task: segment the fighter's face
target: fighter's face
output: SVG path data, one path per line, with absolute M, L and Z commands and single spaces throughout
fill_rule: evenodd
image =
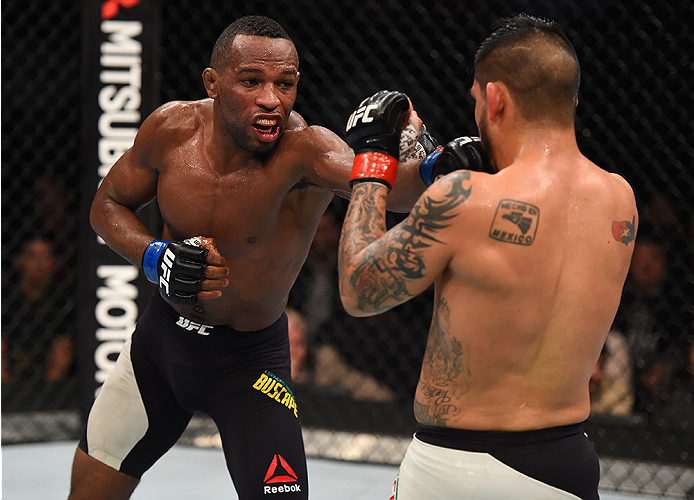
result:
M 289 40 L 243 35 L 237 35 L 234 41 L 225 66 L 220 72 L 218 84 L 218 102 L 227 132 L 240 147 L 248 151 L 259 153 L 269 151 L 280 137 L 286 126 L 287 120 L 296 99 L 299 76 L 298 67 L 298 56 L 293 45 Z

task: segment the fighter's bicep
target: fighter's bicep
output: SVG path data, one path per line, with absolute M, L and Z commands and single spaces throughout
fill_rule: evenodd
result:
M 397 262 L 407 282 L 408 292 L 413 296 L 427 289 L 446 268 L 457 249 L 456 242 L 459 238 L 460 225 L 456 222 L 460 215 L 460 209 L 470 195 L 469 172 L 460 172 L 456 175 L 450 176 L 445 181 L 434 185 L 421 196 L 406 219 L 390 232 L 384 243 L 397 258 L 392 262 Z
M 97 194 L 97 198 L 102 197 L 107 201 L 112 201 L 135 210 L 152 200 L 156 196 L 158 177 L 159 173 L 156 164 L 160 154 L 161 144 L 167 140 L 167 128 L 169 111 L 167 107 L 162 107 L 151 114 L 143 123 L 138 131 L 133 144 L 113 165 L 104 179 Z
M 129 150 L 114 164 L 105 178 L 100 188 L 103 193 L 115 202 L 131 208 L 136 209 L 152 200 L 156 196 L 158 173 L 152 168 L 135 160 L 133 151 Z
M 340 195 L 348 195 L 351 191 L 349 184 L 349 179 L 354 157 L 352 149 L 335 133 L 322 127 L 313 126 L 303 131 L 302 141 L 298 150 L 306 163 L 306 175 L 311 182 Z

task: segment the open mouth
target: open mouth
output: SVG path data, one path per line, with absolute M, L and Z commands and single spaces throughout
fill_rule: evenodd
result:
M 280 126 L 280 122 L 279 118 L 273 117 L 258 117 L 253 124 L 253 127 L 259 137 L 263 141 L 272 141 L 276 140 L 279 134 Z

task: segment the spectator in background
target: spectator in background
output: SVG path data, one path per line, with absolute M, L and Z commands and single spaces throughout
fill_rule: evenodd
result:
M 62 379 L 70 373 L 73 359 L 74 305 L 72 298 L 54 277 L 59 260 L 56 256 L 50 238 L 45 236 L 29 236 L 20 246 L 13 258 L 16 275 L 2 291 L 2 381 L 7 382 L 14 379 L 41 378 L 47 381 Z
M 688 342 L 683 343 L 682 348 L 671 359 L 671 369 L 667 370 L 671 376 L 662 393 L 662 406 L 656 408 L 654 419 L 657 423 L 664 425 L 673 430 L 685 430 L 691 433 L 694 429 L 694 338 L 690 338 Z
M 65 183 L 52 173 L 45 173 L 37 179 L 32 189 L 32 224 L 39 231 L 53 235 L 51 242 L 55 255 L 61 257 L 55 262 L 54 275 L 57 280 L 63 281 L 69 279 L 76 280 L 75 273 L 77 266 L 75 259 L 76 222 L 77 218 L 73 208 L 69 205 L 75 195 L 66 187 Z
M 339 296 L 337 276 L 337 253 L 342 221 L 347 202 L 335 198 L 321 218 L 306 261 L 290 293 L 288 306 L 302 314 L 306 327 L 306 336 L 308 345 L 328 344 L 338 352 L 350 366 L 382 381 L 402 399 L 411 399 L 415 391 L 420 361 L 424 351 L 426 337 L 418 333 L 426 330 L 431 313 L 432 288 L 431 293 L 418 297 L 397 311 L 388 311 L 380 315 L 356 319 L 345 312 Z M 397 223 L 398 214 L 388 213 L 392 225 Z M 372 355 L 378 352 L 378 358 L 374 364 Z
M 390 402 L 395 400 L 395 393 L 391 388 L 372 377 L 350 366 L 342 357 L 336 349 L 328 344 L 314 345 L 308 341 L 307 324 L 302 314 L 292 308 L 287 308 L 288 330 L 290 345 L 292 378 L 297 385 L 310 385 L 342 391 L 347 391 L 353 399 L 384 402 Z
M 642 227 L 637 239 L 633 256 L 621 303 L 613 328 L 621 332 L 625 337 L 629 348 L 634 370 L 635 399 L 635 412 L 652 412 L 659 401 L 660 393 L 667 378 L 664 368 L 667 364 L 667 360 L 688 336 L 691 326 L 691 318 L 688 301 L 681 293 L 680 289 L 671 287 L 667 280 L 668 276 L 668 256 L 663 241 L 657 238 L 646 228 Z
M 623 335 L 615 330 L 611 330 L 608 334 L 606 341 L 592 375 L 590 381 L 591 412 L 599 414 L 622 415 L 629 415 L 633 409 L 634 397 L 632 386 L 632 365 L 628 347 Z
M 61 234 L 66 232 L 70 229 L 72 224 L 68 209 L 70 195 L 67 189 L 61 181 L 52 174 L 45 174 L 37 179 L 33 187 L 33 201 L 35 217 L 55 234 Z

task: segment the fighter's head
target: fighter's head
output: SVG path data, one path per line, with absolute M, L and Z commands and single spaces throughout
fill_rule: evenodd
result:
M 573 126 L 580 79 L 580 66 L 573 46 L 557 23 L 523 14 L 511 18 L 503 19 L 495 30 L 481 45 L 476 53 L 474 62 L 475 78 L 484 97 L 488 82 L 501 82 L 508 90 L 522 118 L 529 122 L 540 122 L 553 126 Z
M 231 23 L 222 33 L 217 40 L 213 48 L 210 63 L 210 67 L 218 71 L 222 71 L 227 62 L 227 58 L 231 53 L 234 41 L 238 35 L 242 35 L 263 37 L 273 39 L 283 39 L 289 41 L 293 47 L 294 43 L 288 34 L 280 24 L 269 18 L 264 16 L 248 15 L 240 18 Z
M 269 151 L 280 137 L 284 130 L 290 113 L 296 99 L 299 76 L 299 60 L 294 44 L 284 29 L 277 22 L 262 16 L 247 16 L 239 19 L 226 28 L 215 44 L 211 59 L 211 67 L 203 71 L 203 79 L 209 96 L 215 100 L 215 112 L 219 113 L 223 125 L 230 138 L 245 150 L 257 153 Z

